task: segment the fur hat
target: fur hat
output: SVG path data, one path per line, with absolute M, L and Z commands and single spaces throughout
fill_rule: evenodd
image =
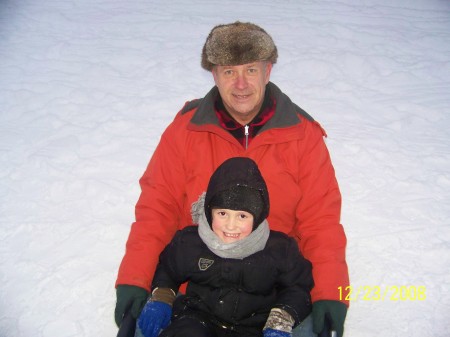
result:
M 227 160 L 218 167 L 211 177 L 207 190 L 205 198 L 205 213 L 208 223 L 212 226 L 212 217 L 211 212 L 213 208 L 220 208 L 246 211 L 252 214 L 254 218 L 253 229 L 256 229 L 259 225 L 268 215 L 270 206 L 268 192 L 266 184 L 257 165 L 252 159 L 244 157 L 235 157 Z
M 202 55 L 201 64 L 204 69 L 211 71 L 214 65 L 240 65 L 250 63 L 257 61 L 268 61 L 273 64 L 276 63 L 278 55 L 277 49 L 271 36 L 263 29 L 255 24 L 236 21 L 234 23 L 215 26 L 211 31 L 207 38 L 202 51 Z

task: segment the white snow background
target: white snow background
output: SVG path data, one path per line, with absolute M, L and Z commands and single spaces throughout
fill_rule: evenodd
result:
M 115 336 L 117 330 L 113 318 L 115 302 L 114 284 L 140 191 L 138 182 L 163 131 L 186 101 L 204 96 L 213 84 L 212 76 L 200 67 L 200 50 L 213 25 L 239 20 L 257 22 L 273 36 L 280 54 L 271 80 L 323 125 L 328 134 L 327 140 L 343 195 L 342 219 L 348 238 L 347 257 L 354 294 L 359 287 L 374 286 L 389 290 L 385 300 L 353 299 L 347 318 L 345 337 L 404 337 L 450 336 L 450 0 L 355 0 L 292 1 L 270 0 L 237 1 L 51 0 L 1 0 L 0 9 L 0 336 L 52 337 Z M 394 300 L 390 286 L 426 287 L 425 299 Z

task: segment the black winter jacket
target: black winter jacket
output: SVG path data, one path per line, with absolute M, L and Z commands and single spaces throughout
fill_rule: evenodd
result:
M 159 287 L 168 287 L 177 292 L 181 283 L 188 282 L 186 295 L 177 299 L 174 306 L 184 311 L 199 311 L 201 316 L 215 323 L 236 329 L 250 327 L 262 329 L 272 308 L 283 308 L 294 318 L 297 326 L 311 311 L 310 291 L 313 286 L 311 263 L 300 255 L 296 241 L 281 232 L 271 231 L 265 249 L 243 259 L 228 259 L 219 257 L 210 251 L 198 235 L 197 226 L 191 226 L 177 232 L 174 238 L 160 255 L 160 260 L 152 284 L 152 289 Z

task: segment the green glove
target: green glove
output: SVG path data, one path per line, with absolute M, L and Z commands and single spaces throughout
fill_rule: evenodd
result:
M 147 300 L 148 296 L 148 292 L 143 288 L 137 286 L 127 285 L 118 285 L 116 291 L 116 296 L 117 300 L 115 310 L 115 322 L 119 328 L 127 309 L 131 308 L 131 315 L 136 319 L 137 319 Z
M 317 334 L 321 333 L 324 327 L 324 321 L 327 314 L 331 321 L 331 329 L 337 332 L 337 337 L 342 337 L 344 329 L 344 323 L 347 311 L 347 306 L 343 303 L 338 301 L 332 300 L 321 300 L 313 303 L 312 315 L 313 319 L 313 331 Z

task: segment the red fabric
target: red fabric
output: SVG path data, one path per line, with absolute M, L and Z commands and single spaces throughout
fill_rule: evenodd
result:
M 191 224 L 190 207 L 206 189 L 211 174 L 225 159 L 235 156 L 247 156 L 256 161 L 268 185 L 271 205 L 268 220 L 271 228 L 287 233 L 296 239 L 304 256 L 312 262 L 315 286 L 311 294 L 313 300 L 340 300 L 338 287 L 345 287 L 349 284 L 347 266 L 345 260 L 346 237 L 340 222 L 341 197 L 328 151 L 323 140 L 324 132 L 318 123 L 301 118 L 301 122 L 291 127 L 268 129 L 256 135 L 246 150 L 229 132 L 216 125 L 208 124 L 199 126 L 189 123 L 196 109 L 184 114 L 178 114 L 166 130 L 140 182 L 142 192 L 136 207 L 136 221 L 132 226 L 126 248 L 126 252 L 120 267 L 116 284 L 134 285 L 149 289 L 158 259 L 158 255 L 173 236 L 175 231 Z

